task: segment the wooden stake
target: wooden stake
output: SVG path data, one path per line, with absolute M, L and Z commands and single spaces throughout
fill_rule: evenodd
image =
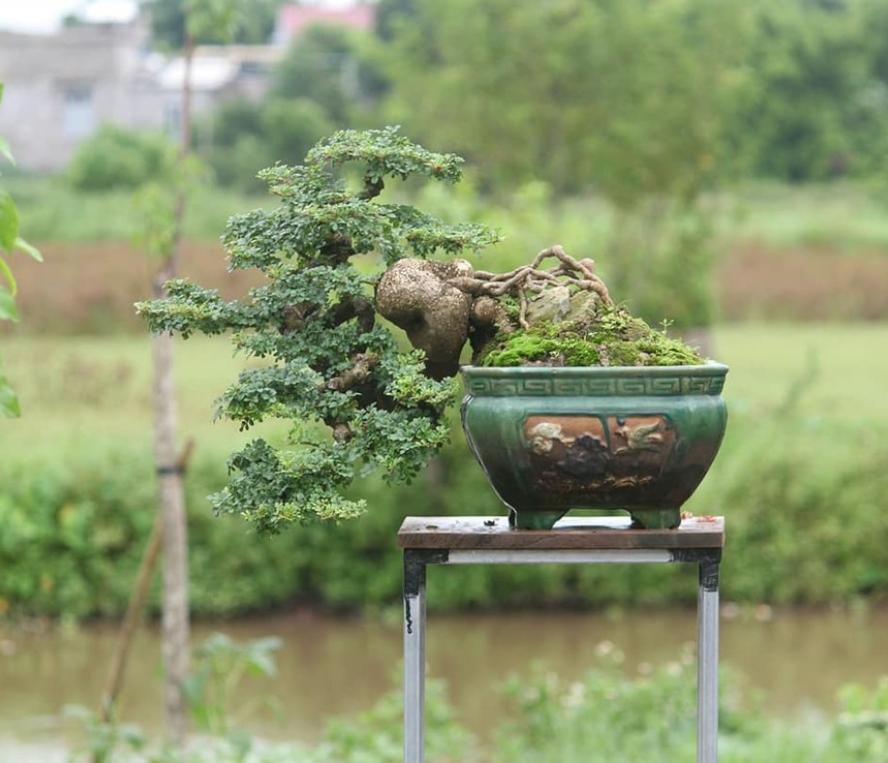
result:
M 123 687 L 128 659 L 134 636 L 147 600 L 163 541 L 163 512 L 157 511 L 152 531 L 141 560 L 136 580 L 120 630 L 101 702 L 100 715 L 103 722 L 109 723 L 114 719 L 118 698 Z M 194 449 L 194 439 L 188 439 L 175 467 L 184 478 Z

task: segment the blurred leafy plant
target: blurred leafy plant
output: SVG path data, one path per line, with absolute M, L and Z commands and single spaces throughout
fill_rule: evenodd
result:
M 194 651 L 194 666 L 185 686 L 185 695 L 196 727 L 202 732 L 229 740 L 233 747 L 242 750 L 244 755 L 250 748 L 249 736 L 237 729 L 237 725 L 252 709 L 251 704 L 238 701 L 243 682 L 249 676 L 271 679 L 277 675 L 274 652 L 280 648 L 280 640 L 276 638 L 257 639 L 240 644 L 225 634 L 218 633 L 211 636 Z
M 307 759 L 305 763 L 400 763 L 403 759 L 403 696 L 401 691 L 393 691 L 381 698 L 371 709 L 354 717 L 333 720 L 328 726 L 322 742 Z M 485 759 L 478 755 L 477 740 L 458 721 L 452 706 L 448 703 L 445 683 L 431 680 L 426 689 L 426 732 L 425 749 L 427 759 L 432 763 L 471 763 Z
M 19 315 L 15 301 L 18 287 L 14 274 L 7 260 L 9 254 L 15 251 L 20 251 L 41 262 L 42 257 L 39 251 L 20 236 L 20 223 L 18 210 L 12 196 L 0 185 L 0 321 L 19 321 Z M 20 406 L 17 396 L 0 368 L 0 415 L 8 417 L 16 417 L 20 415 Z M 7 141 L 0 136 L 0 153 L 9 163 L 14 163 L 14 158 Z M 0 81 L 0 102 L 2 102 L 4 86 Z
M 834 744 L 847 756 L 846 760 L 888 760 L 888 677 L 883 677 L 872 690 L 860 685 L 851 684 L 843 687 L 839 696 L 841 711 L 833 733 Z
M 69 758 L 69 763 L 400 763 L 403 759 L 402 729 L 403 703 L 401 691 L 393 691 L 386 694 L 372 707 L 356 716 L 334 719 L 328 724 L 316 746 L 310 748 L 289 744 L 275 744 L 256 738 L 245 732 L 232 732 L 227 714 L 233 710 L 227 699 L 218 719 L 222 725 L 199 723 L 200 737 L 195 743 L 179 750 L 150 739 L 135 725 L 101 721 L 91 710 L 80 707 L 66 708 L 66 713 L 76 724 L 84 739 Z M 196 657 L 198 676 L 206 670 L 208 687 L 216 678 L 224 688 L 224 693 L 233 701 L 240 679 L 251 672 L 270 677 L 274 672 L 275 639 L 265 639 L 239 644 L 218 633 L 199 647 Z M 426 718 L 426 755 L 430 763 L 474 763 L 481 760 L 474 736 L 460 725 L 447 698 L 444 683 L 434 680 L 427 687 Z
M 449 427 L 441 416 L 453 397 L 452 384 L 425 376 L 423 352 L 401 350 L 393 332 L 377 321 L 373 290 L 383 270 L 358 270 L 351 258 L 377 252 L 386 267 L 411 253 L 423 259 L 440 250 L 450 254 L 479 249 L 497 239 L 495 234 L 481 225 L 446 224 L 408 205 L 377 202 L 386 179 L 419 176 L 451 183 L 460 180 L 462 159 L 454 155 L 430 152 L 402 137 L 395 128 L 362 132 L 342 131 L 314 146 L 300 167 L 277 165 L 260 174 L 281 203 L 275 210 L 256 210 L 231 218 L 223 238 L 233 269 L 258 268 L 270 282 L 252 290 L 246 300 L 224 302 L 217 293 L 181 279 L 167 283 L 168 298 L 137 305 L 153 332 L 220 334 L 232 330 L 235 349 L 267 363 L 244 371 L 219 401 L 218 413 L 247 429 L 270 417 L 292 422 L 286 449 L 257 438 L 229 459 L 230 484 L 211 499 L 217 512 L 242 515 L 263 531 L 276 531 L 292 523 L 311 519 L 340 520 L 363 513 L 364 503 L 341 494 L 356 476 L 378 467 L 393 482 L 408 482 L 447 440 Z M 361 168 L 362 184 L 349 189 L 342 168 L 356 164 Z M 328 426 L 330 437 L 319 437 L 318 423 Z
M 190 154 L 167 168 L 165 172 L 140 186 L 133 195 L 133 205 L 136 221 L 133 232 L 133 244 L 154 260 L 162 261 L 169 257 L 176 247 L 177 237 L 181 235 L 180 206 L 190 199 L 198 185 L 207 179 L 207 169 L 197 156 Z
M 68 763 L 136 763 L 145 760 L 142 755 L 147 745 L 147 739 L 137 726 L 130 724 L 121 724 L 116 721 L 106 722 L 97 714 L 88 708 L 80 706 L 66 706 L 65 716 L 76 723 L 83 735 L 82 741 L 74 748 Z

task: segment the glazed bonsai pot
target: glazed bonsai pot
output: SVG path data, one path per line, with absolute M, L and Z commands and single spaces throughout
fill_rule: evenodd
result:
M 629 512 L 636 526 L 647 528 L 674 528 L 680 524 L 681 508 L 701 482 L 716 456 L 726 428 L 726 409 L 721 394 L 728 368 L 712 361 L 704 365 L 656 367 L 462 367 L 466 393 L 461 409 L 463 426 L 470 447 L 498 496 L 510 508 L 510 525 L 523 529 L 547 529 L 571 509 L 622 509 Z

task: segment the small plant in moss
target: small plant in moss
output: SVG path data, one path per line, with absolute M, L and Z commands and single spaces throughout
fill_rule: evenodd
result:
M 540 363 L 564 365 L 700 363 L 696 354 L 616 307 L 589 259 L 574 260 L 559 245 L 543 251 L 530 263 L 506 274 L 477 270 L 465 259 L 440 259 L 479 250 L 499 240 L 496 232 L 477 224 L 447 224 L 411 206 L 380 199 L 388 181 L 418 176 L 450 184 L 460 180 L 462 158 L 429 151 L 401 136 L 396 127 L 380 130 L 339 132 L 312 148 L 301 166 L 275 166 L 259 174 L 281 202 L 273 211 L 257 210 L 231 218 L 223 238 L 231 269 L 262 270 L 268 281 L 241 300 L 226 302 L 217 293 L 182 279 L 168 283 L 168 297 L 137 305 L 154 332 L 230 334 L 236 351 L 265 361 L 261 367 L 246 369 L 221 397 L 218 413 L 248 429 L 268 418 L 286 419 L 292 427 L 286 445 L 277 448 L 259 437 L 229 458 L 230 484 L 211 499 L 218 512 L 242 515 L 267 532 L 312 519 L 340 520 L 361 514 L 363 503 L 345 498 L 342 492 L 355 478 L 375 468 L 397 483 L 411 480 L 448 438 L 445 410 L 455 400 L 454 377 L 468 342 L 474 363 L 493 365 Z M 407 349 L 391 326 L 402 329 L 411 346 Z

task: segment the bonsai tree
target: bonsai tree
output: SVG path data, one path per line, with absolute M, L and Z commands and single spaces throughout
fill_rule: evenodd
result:
M 137 305 L 153 332 L 222 334 L 230 331 L 236 350 L 267 363 L 244 371 L 220 398 L 218 413 L 247 429 L 268 418 L 283 418 L 292 425 L 284 448 L 257 438 L 229 459 L 229 486 L 211 498 L 216 512 L 239 514 L 266 532 L 311 519 L 340 520 L 361 514 L 364 503 L 345 498 L 342 491 L 357 477 L 376 467 L 391 481 L 409 481 L 447 440 L 449 428 L 443 416 L 456 395 L 452 380 L 468 342 L 475 365 L 676 365 L 702 362 L 696 353 L 616 306 L 590 260 L 571 258 L 560 245 L 545 249 L 527 265 L 505 274 L 482 271 L 453 255 L 480 250 L 498 241 L 498 234 L 479 224 L 449 225 L 411 206 L 379 200 L 387 180 L 417 176 L 453 184 L 461 178 L 461 157 L 427 151 L 390 128 L 361 132 L 341 131 L 312 148 L 302 166 L 275 166 L 259 174 L 281 202 L 273 211 L 256 210 L 231 218 L 223 237 L 231 269 L 257 268 L 267 276 L 267 284 L 253 289 L 244 300 L 225 302 L 216 292 L 179 278 L 167 283 L 167 297 Z M 410 346 L 396 335 L 390 324 L 403 330 Z

